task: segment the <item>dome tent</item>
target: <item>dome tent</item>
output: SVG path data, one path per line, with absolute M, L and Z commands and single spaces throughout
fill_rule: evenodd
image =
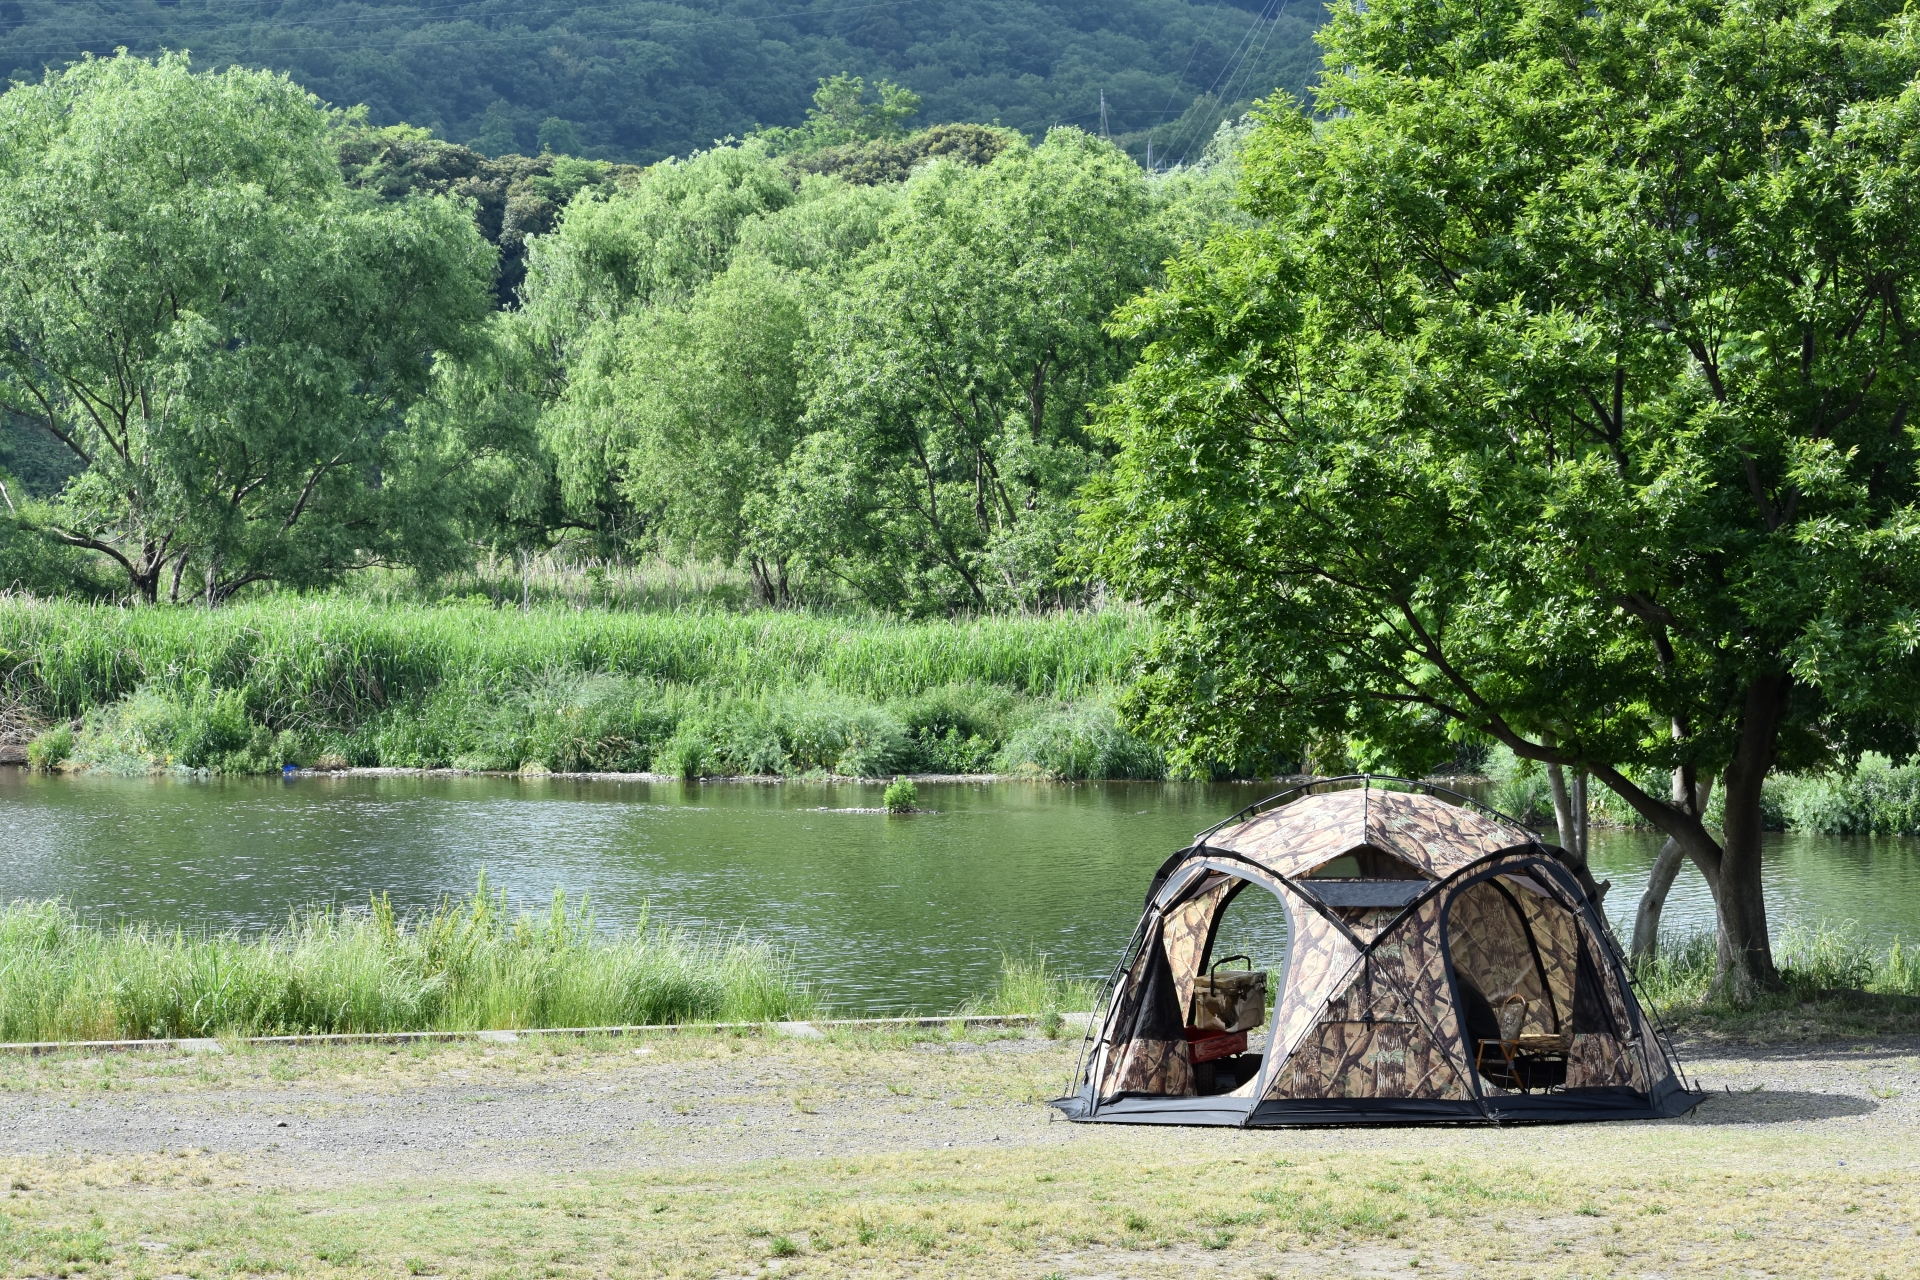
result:
M 1318 782 L 1279 793 L 1202 834 L 1162 864 L 1076 1069 L 1076 1091 L 1052 1104 L 1076 1121 L 1264 1126 L 1320 1124 L 1540 1121 L 1671 1117 L 1696 1105 L 1667 1042 L 1637 1003 L 1622 957 L 1589 892 L 1593 881 L 1568 855 L 1466 797 L 1420 783 L 1364 775 Z M 1219 979 L 1208 972 L 1223 915 L 1238 894 L 1256 888 L 1277 897 L 1289 923 L 1287 952 L 1273 1001 L 1251 1020 L 1271 1020 L 1261 1052 L 1249 1052 L 1245 1024 L 1208 1023 Z

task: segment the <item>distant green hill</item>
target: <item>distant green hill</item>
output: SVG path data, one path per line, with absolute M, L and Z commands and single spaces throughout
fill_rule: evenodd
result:
M 645 163 L 764 126 L 797 124 L 819 79 L 841 71 L 899 83 L 922 95 L 921 124 L 955 121 L 998 122 L 1033 134 L 1059 123 L 1099 131 L 1104 92 L 1108 132 L 1143 159 L 1150 140 L 1156 162 L 1196 154 L 1221 118 L 1279 87 L 1300 93 L 1319 64 L 1311 34 L 1324 12 L 1322 0 L 895 0 L 853 5 L 846 0 L 494 0 L 405 4 L 383 0 L 0 0 L 0 73 L 27 80 L 85 53 L 189 48 L 208 67 L 237 63 L 281 69 L 334 105 L 368 104 L 372 124 L 412 123 L 490 154 L 552 152 Z

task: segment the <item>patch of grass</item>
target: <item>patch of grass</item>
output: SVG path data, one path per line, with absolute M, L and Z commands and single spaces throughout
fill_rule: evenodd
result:
M 1003 954 L 1000 974 L 989 992 L 966 1004 L 962 1012 L 971 1015 L 1054 1015 L 1092 1010 L 1097 994 L 1096 984 L 1063 975 L 1052 969 L 1049 955 L 1036 949 L 1023 956 Z
M 818 1006 L 781 954 L 746 942 L 703 939 L 642 924 L 623 934 L 597 932 L 590 907 L 572 907 L 557 893 L 548 912 L 512 914 L 483 881 L 476 893 L 415 918 L 399 918 L 382 898 L 363 911 L 315 910 L 297 914 L 283 928 L 257 936 L 89 926 L 59 902 L 15 903 L 0 913 L 0 1039 L 19 1041 L 672 1023 L 705 1020 L 756 1021 L 809 1016 Z
M 471 603 L 435 607 L 329 598 L 275 597 L 216 610 L 120 609 L 60 601 L 0 600 L 0 659 L 11 673 L 8 698 L 40 723 L 85 717 L 81 733 L 43 745 L 44 761 L 134 773 L 162 767 L 260 773 L 288 763 L 565 771 L 657 771 L 692 776 L 829 772 L 877 778 L 905 772 L 981 772 L 1001 768 L 1063 778 L 1165 776 L 1160 754 L 1126 731 L 1101 699 L 1125 676 L 1151 624 L 1136 610 L 932 623 L 797 613 L 634 614 L 592 609 L 511 610 Z
M 1657 955 L 1641 965 L 1636 974 L 1644 999 L 1663 1019 L 1679 1030 L 1750 1040 L 1814 1040 L 1856 1035 L 1893 1035 L 1920 1031 L 1920 951 L 1898 939 L 1884 951 L 1868 945 L 1855 922 L 1823 923 L 1811 929 L 1791 927 L 1782 932 L 1774 953 L 1784 987 L 1743 1007 L 1708 999 L 1715 968 L 1715 942 L 1711 932 L 1662 939 Z

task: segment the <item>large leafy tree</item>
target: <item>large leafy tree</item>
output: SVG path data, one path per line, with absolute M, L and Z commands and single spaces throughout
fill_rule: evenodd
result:
M 214 604 L 252 581 L 311 583 L 373 560 L 431 562 L 447 553 L 444 470 L 421 474 L 409 462 L 436 451 L 409 437 L 407 410 L 425 388 L 437 354 L 463 352 L 486 311 L 494 256 L 463 209 L 438 198 L 387 203 L 347 190 L 335 161 L 328 117 L 311 97 L 280 76 L 239 71 L 197 76 L 180 56 L 151 62 L 123 56 L 81 64 L 0 96 L 0 406 L 63 444 L 83 466 L 39 519 L 63 540 L 116 561 L 141 599 L 189 591 Z
M 1316 734 L 1342 734 L 1362 752 L 1417 768 L 1457 733 L 1489 734 L 1522 757 L 1590 771 L 1684 849 L 1714 891 L 1720 992 L 1739 1000 L 1775 982 L 1760 875 L 1760 785 L 1774 767 L 1813 767 L 1869 749 L 1909 754 L 1920 717 L 1914 319 L 1920 300 L 1920 34 L 1898 6 L 1867 0 L 1474 0 L 1375 0 L 1335 8 L 1316 122 L 1277 103 L 1243 158 L 1246 202 L 1263 224 L 1213 241 L 1131 311 L 1122 332 L 1152 340 L 1106 421 L 1125 451 L 1091 526 L 1109 577 L 1153 602 L 1171 623 L 1144 670 L 1140 705 L 1190 765 L 1297 753 Z M 1702 782 L 1724 785 L 1724 829 L 1706 827 Z M 1641 784 L 1671 770 L 1673 789 Z
M 660 441 L 662 417 L 680 413 L 680 429 L 667 432 L 674 440 L 690 440 L 688 417 L 714 419 L 701 405 L 707 375 L 688 366 L 702 359 L 694 338 L 716 330 L 684 316 L 699 294 L 728 268 L 744 225 L 792 205 L 797 195 L 791 177 L 761 142 L 721 147 L 650 168 L 636 181 L 604 198 L 583 197 L 569 205 L 557 231 L 533 241 L 522 309 L 511 318 L 530 361 L 527 380 L 546 400 L 539 430 L 555 466 L 568 523 L 592 529 L 609 550 L 660 536 L 662 488 L 655 459 L 635 454 L 638 443 Z M 766 386 L 791 376 L 747 374 L 760 390 L 720 398 L 764 407 Z
M 1126 367 L 1133 348 L 1103 327 L 1116 306 L 1149 282 L 1168 250 L 1146 175 L 1118 149 L 1078 130 L 1060 129 L 1038 147 L 1010 146 L 982 169 L 939 162 L 906 186 L 898 209 L 862 265 L 824 312 L 810 354 L 809 437 L 796 454 L 788 493 L 811 560 L 877 603 L 914 610 L 1056 602 L 1075 585 L 1054 570 L 1071 528 L 1076 490 L 1105 460 L 1100 446 L 1088 436 L 1089 406 Z

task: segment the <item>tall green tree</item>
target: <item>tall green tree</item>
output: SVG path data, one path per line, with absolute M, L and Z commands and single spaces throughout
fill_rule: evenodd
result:
M 726 268 L 686 292 L 668 288 L 606 320 L 592 321 L 566 371 L 566 388 L 547 414 L 547 431 L 580 496 L 590 492 L 584 480 L 646 516 L 650 537 L 679 551 L 745 565 L 757 598 L 773 605 L 792 601 L 791 563 L 795 542 L 778 495 L 782 469 L 801 435 L 805 407 L 803 353 L 811 316 L 878 232 L 895 193 L 809 176 L 792 193 L 792 203 L 747 217 L 731 230 Z
M 46 528 L 119 564 L 140 599 L 197 594 L 213 604 L 253 581 L 312 583 L 369 561 L 430 561 L 448 550 L 447 529 L 433 522 L 435 486 L 413 487 L 406 416 L 441 353 L 462 353 L 486 312 L 494 256 L 463 209 L 438 198 L 384 204 L 344 186 L 321 105 L 281 76 L 242 71 L 197 75 L 181 55 L 150 62 L 126 56 L 82 63 L 0 96 L 0 405 L 60 441 L 84 466 L 44 515 Z
M 1126 367 L 1134 347 L 1104 328 L 1115 307 L 1149 283 L 1170 246 L 1155 221 L 1155 206 L 1145 174 L 1118 149 L 1078 130 L 1060 129 L 1035 148 L 1011 145 L 983 169 L 938 162 L 904 188 L 901 205 L 857 272 L 831 300 L 810 351 L 809 436 L 795 457 L 787 493 L 811 563 L 842 578 L 875 604 L 919 610 L 1055 603 L 1078 590 L 1055 566 L 1072 530 L 1075 491 L 1103 463 L 1102 447 L 1088 436 L 1089 406 Z
M 744 224 L 792 205 L 797 195 L 791 177 L 760 142 L 720 147 L 648 169 L 636 182 L 604 198 L 583 197 L 569 205 L 556 232 L 532 242 L 522 308 L 513 318 L 536 368 L 526 381 L 538 387 L 547 407 L 541 416 L 540 436 L 552 456 L 570 522 L 596 527 L 603 541 L 627 545 L 660 536 L 659 468 L 635 456 L 636 435 L 658 440 L 659 414 L 636 413 L 636 395 L 659 407 L 660 395 L 641 383 L 663 372 L 661 348 L 690 349 L 682 315 L 694 297 L 730 264 Z M 675 395 L 700 394 L 698 377 Z M 696 403 L 677 406 L 697 414 Z
M 1809 768 L 1869 750 L 1911 754 L 1920 717 L 1920 516 L 1914 421 L 1920 293 L 1920 33 L 1899 6 L 1870 0 L 1777 0 L 1713 5 L 1669 0 L 1374 0 L 1338 6 L 1327 29 L 1318 123 L 1277 102 L 1243 158 L 1245 199 L 1263 225 L 1217 238 L 1129 312 L 1121 333 L 1151 341 L 1104 422 L 1124 451 L 1088 529 L 1111 581 L 1151 601 L 1170 623 L 1149 661 L 1137 705 L 1187 763 L 1295 755 L 1314 734 L 1344 734 L 1361 754 L 1417 768 L 1444 750 L 1448 733 L 1488 734 L 1524 758 L 1589 770 L 1686 851 L 1713 890 L 1718 920 L 1718 991 L 1740 1000 L 1775 982 L 1761 882 L 1761 783 L 1774 767 Z M 1700 782 L 1720 778 L 1725 827 L 1706 827 Z M 1672 794 L 1641 779 L 1673 770 Z

